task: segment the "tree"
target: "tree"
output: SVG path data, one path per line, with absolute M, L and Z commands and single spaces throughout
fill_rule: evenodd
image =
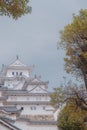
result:
M 59 107 L 60 111 L 58 118 L 58 123 L 57 123 L 59 128 L 61 128 L 61 130 L 85 130 L 85 123 L 87 123 L 87 101 L 86 103 L 87 99 L 87 91 L 83 90 L 86 89 L 82 86 L 76 86 L 76 84 L 72 84 L 71 82 L 67 82 L 69 83 L 65 86 L 62 85 L 62 88 L 61 86 L 57 88 L 54 88 L 54 91 L 51 96 L 51 105 L 52 105 L 56 108 L 58 109 Z M 62 107 L 59 106 L 61 105 Z
M 61 112 L 60 112 L 58 120 L 58 127 L 62 129 L 60 130 L 86 130 L 86 126 L 84 122 L 84 115 L 87 115 L 87 113 L 86 112 L 81 110 L 80 108 L 76 109 L 76 106 L 74 102 L 67 102 L 66 106 L 65 106 Z
M 60 46 L 62 46 L 66 51 L 66 58 L 64 59 L 65 61 L 65 68 L 66 72 L 73 74 L 78 77 L 80 78 L 81 76 L 84 80 L 86 89 L 87 91 L 87 9 L 83 10 L 80 10 L 78 15 L 73 15 L 73 19 L 72 22 L 64 27 L 64 31 L 63 29 L 60 33 L 60 37 L 61 41 L 60 42 Z
M 56 88 L 54 88 L 54 91 L 51 95 L 51 102 L 50 100 L 51 105 L 55 107 L 55 108 L 59 108 L 61 104 L 62 105 L 64 102 L 64 100 L 66 96 L 65 95 L 63 86 Z
M 74 103 L 76 109 L 78 109 L 82 111 L 85 111 L 86 114 L 83 113 L 84 117 L 84 119 L 82 115 L 82 121 L 80 122 L 78 122 L 78 119 L 80 118 L 72 120 L 72 116 L 77 114 L 77 117 L 79 113 L 75 112 L 71 114 L 69 112 L 68 118 L 72 122 L 66 122 L 66 115 L 67 113 L 68 115 L 68 111 L 67 110 L 66 114 L 63 111 L 61 112 L 63 112 L 59 118 L 59 119 L 63 119 L 63 121 L 61 124 L 62 125 L 61 127 L 62 129 L 65 130 L 74 130 L 78 123 L 80 123 L 82 127 L 82 122 L 85 121 L 87 122 L 87 10 L 80 10 L 78 15 L 73 15 L 73 19 L 71 23 L 65 26 L 64 31 L 63 29 L 60 33 L 60 38 L 61 40 L 59 45 L 65 49 L 66 51 L 66 57 L 64 58 L 65 62 L 65 69 L 67 73 L 70 73 L 75 75 L 75 76 L 80 78 L 80 77 L 84 79 L 85 87 L 84 86 L 80 87 L 81 86 L 77 87 L 77 86 L 72 84 L 68 84 L 65 88 L 60 89 L 60 88 L 55 89 L 54 92 L 51 97 L 52 98 L 51 103 L 53 102 L 53 105 L 56 106 L 60 105 L 62 103 L 66 102 L 66 105 L 65 110 L 67 106 L 69 111 L 73 112 L 70 106 L 71 105 L 70 103 Z M 69 127 L 69 129 L 68 126 L 71 126 L 70 124 L 72 124 L 74 126 L 72 129 Z M 63 129 L 62 126 L 68 127 L 66 129 Z M 68 107 L 67 105 L 68 101 L 69 102 L 69 106 Z M 79 126 L 76 130 L 80 130 Z M 59 120 L 58 119 L 58 124 L 60 124 L 59 122 Z M 60 98 L 60 97 L 62 97 L 61 101 Z M 83 127 L 80 129 L 83 130 Z M 75 122 L 73 121 L 75 120 Z M 65 124 L 64 122 L 65 120 Z M 59 91 L 60 90 L 62 91 Z
M 72 102 L 74 101 L 78 109 L 79 106 L 80 108 L 81 109 L 87 111 L 87 90 L 86 92 L 85 87 L 81 86 L 77 86 L 77 85 L 70 82 L 68 82 L 66 86 L 61 86 L 57 88 L 54 88 L 54 91 L 51 96 L 51 106 L 52 104 L 55 108 L 59 109 L 58 108 L 67 102 L 67 101 Z
M 14 19 L 17 19 L 23 15 L 31 12 L 31 8 L 32 10 L 31 6 L 28 5 L 29 1 L 30 0 L 0 0 L 0 15 L 3 15 L 11 17 Z

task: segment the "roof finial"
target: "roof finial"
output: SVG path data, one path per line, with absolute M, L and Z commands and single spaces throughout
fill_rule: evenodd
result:
M 2 64 L 2 69 L 4 66 L 4 64 Z
M 17 61 L 19 58 L 19 56 L 17 54 L 16 57 Z
M 37 78 L 37 75 L 35 73 L 35 78 Z

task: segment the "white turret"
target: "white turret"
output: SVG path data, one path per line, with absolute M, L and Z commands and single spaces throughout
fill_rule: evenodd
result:
M 30 77 L 31 71 L 32 73 L 33 66 L 28 66 L 24 64 L 20 61 L 19 57 L 17 56 L 15 61 L 11 64 L 7 66 L 4 66 L 1 73 L 3 73 L 0 75 L 4 77 L 0 77 L 4 79 L 4 86 L 9 87 L 7 88 L 21 89 L 22 88 L 24 83 L 24 79 L 29 79 Z
M 6 122 L 8 122 L 6 119 L 7 118 L 14 120 L 13 124 L 20 128 L 22 130 L 30 130 L 28 129 L 35 130 L 57 130 L 56 122 L 54 116 L 54 114 L 55 108 L 52 107 L 50 103 L 50 97 L 51 93 L 48 90 L 48 82 L 49 81 L 45 82 L 40 79 L 42 78 L 35 75 L 35 77 L 31 77 L 30 75 L 32 71 L 33 67 L 28 66 L 24 64 L 20 61 L 19 57 L 17 56 L 15 61 L 11 64 L 7 66 L 3 66 L 0 77 L 0 84 L 2 84 L 0 90 L 0 106 L 1 104 L 0 111 L 1 112 L 0 116 L 3 116 L 4 114 L 5 118 Z M 16 128 L 12 130 L 20 130 Z M 55 117 L 57 114 L 56 112 Z M 0 127 L 1 129 L 1 125 Z M 3 112 L 4 110 L 4 113 Z M 12 125 L 11 126 L 12 128 Z

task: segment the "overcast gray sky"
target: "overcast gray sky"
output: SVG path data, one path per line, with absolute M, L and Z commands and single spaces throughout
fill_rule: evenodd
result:
M 0 16 L 0 67 L 4 62 L 4 64 L 8 64 L 14 61 L 17 54 L 18 55 L 19 55 L 21 60 L 26 64 L 31 65 L 35 65 L 34 72 L 33 70 L 33 75 L 35 74 L 40 75 L 42 76 L 42 80 L 51 82 L 48 84 L 50 88 L 59 86 L 64 80 L 62 76 L 66 76 L 65 72 L 64 71 L 64 64 L 63 60 L 64 52 L 61 50 L 57 50 L 57 41 L 59 41 L 59 31 L 63 29 L 63 27 L 71 21 L 72 21 L 72 15 L 73 13 L 77 13 L 81 9 L 86 9 L 87 7 L 87 1 L 85 0 L 30 0 L 30 3 L 32 7 L 32 13 L 24 16 L 16 21 L 11 19 L 12 18 L 4 17 Z M 67 81 L 68 79 L 69 81 L 69 76 L 67 76 Z

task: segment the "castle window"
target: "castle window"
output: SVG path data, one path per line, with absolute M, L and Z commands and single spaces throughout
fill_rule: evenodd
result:
M 32 110 L 36 110 L 36 107 L 34 106 L 29 108 Z
M 45 106 L 43 106 L 43 110 L 45 110 Z
M 22 72 L 20 72 L 21 77 L 22 76 Z
M 27 100 L 29 100 L 29 97 L 27 97 Z
M 33 110 L 33 107 L 30 107 L 31 110 Z
M 16 72 L 16 75 L 18 75 L 18 72 Z
M 25 108 L 21 107 L 21 111 L 22 110 Z
M 48 96 L 47 97 L 46 95 L 45 100 L 48 100 Z
M 12 72 L 12 75 L 14 75 L 14 72 Z
M 36 100 L 39 100 L 40 102 L 41 98 L 39 95 L 37 98 L 36 96 Z
M 14 98 L 15 97 L 11 96 L 11 100 L 14 100 Z
M 36 107 L 34 105 L 34 110 L 36 110 Z

